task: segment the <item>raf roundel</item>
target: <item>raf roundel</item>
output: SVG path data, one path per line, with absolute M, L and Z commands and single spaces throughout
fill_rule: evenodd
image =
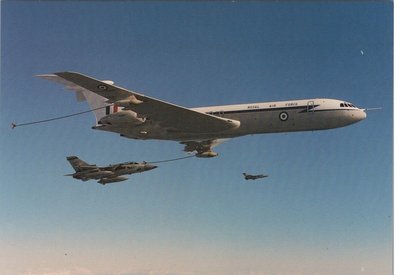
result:
M 288 118 L 288 114 L 285 112 L 281 112 L 279 115 L 280 120 L 282 121 L 286 121 Z
M 104 91 L 108 89 L 107 86 L 103 85 L 98 85 L 97 88 L 101 90 L 105 90 Z

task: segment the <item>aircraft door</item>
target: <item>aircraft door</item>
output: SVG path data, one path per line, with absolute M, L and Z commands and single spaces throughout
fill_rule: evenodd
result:
M 307 113 L 314 113 L 314 101 L 308 101 L 307 104 Z

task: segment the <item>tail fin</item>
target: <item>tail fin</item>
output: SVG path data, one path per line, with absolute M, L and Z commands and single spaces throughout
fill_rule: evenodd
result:
M 119 111 L 119 108 L 115 105 L 111 106 L 105 102 L 107 99 L 92 92 L 82 87 L 53 74 L 45 74 L 36 76 L 38 77 L 59 83 L 63 85 L 68 89 L 76 92 L 77 101 L 87 101 L 95 116 L 96 120 L 96 125 L 98 125 L 98 121 L 103 117 L 109 114 L 114 113 Z M 113 84 L 112 81 L 107 80 L 102 82 L 109 84 Z
M 76 156 L 69 156 L 66 158 L 68 162 L 69 162 L 76 172 L 79 172 L 85 169 L 85 168 L 94 167 L 95 167 L 95 165 L 91 165 L 80 159 Z

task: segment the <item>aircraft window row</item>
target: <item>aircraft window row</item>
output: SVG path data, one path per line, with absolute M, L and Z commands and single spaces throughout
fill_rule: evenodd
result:
M 356 108 L 353 104 L 347 103 L 340 103 L 340 107 L 349 107 Z

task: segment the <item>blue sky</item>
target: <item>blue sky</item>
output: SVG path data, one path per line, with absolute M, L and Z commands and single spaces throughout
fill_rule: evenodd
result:
M 9 274 L 392 274 L 393 92 L 393 2 L 320 3 L 224 2 L 185 3 L 141 2 L 50 2 L 2 1 L 1 6 L 1 128 L 0 269 Z M 95 118 L 89 114 L 51 123 L 10 129 L 11 122 L 23 123 L 87 110 L 88 105 L 75 101 L 74 94 L 53 83 L 34 77 L 34 75 L 68 70 L 80 72 L 101 79 L 110 79 L 120 86 L 187 107 L 322 97 L 342 99 L 361 107 L 384 107 L 381 111 L 370 112 L 367 119 L 352 126 L 328 131 L 248 136 L 231 140 L 215 148 L 221 156 L 211 159 L 191 159 L 164 164 L 151 172 L 132 176 L 128 181 L 104 187 L 94 182 L 79 182 L 63 176 L 73 171 L 64 157 L 76 154 L 90 163 L 101 165 L 125 161 L 152 161 L 185 156 L 179 143 L 164 141 L 139 141 L 124 139 L 115 134 L 91 130 Z M 252 183 L 244 182 L 240 174 L 245 171 L 252 173 L 269 173 L 269 179 Z

